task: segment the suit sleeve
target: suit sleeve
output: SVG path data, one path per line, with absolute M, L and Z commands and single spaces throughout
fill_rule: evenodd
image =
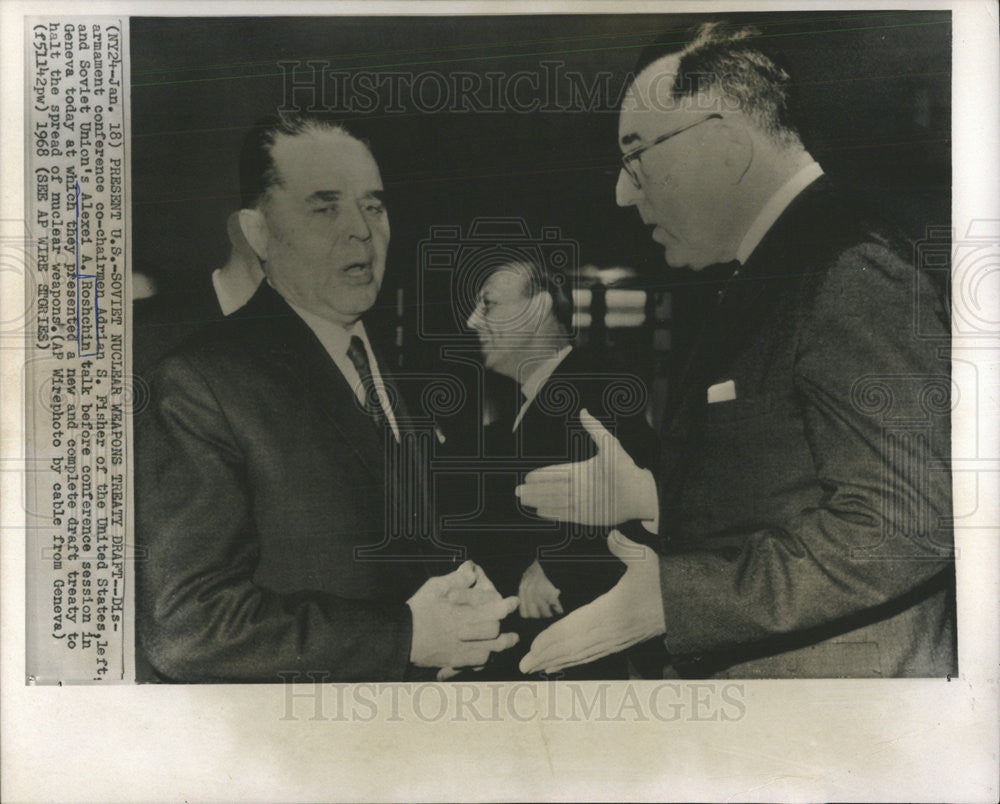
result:
M 151 409 L 139 416 L 136 425 L 137 636 L 150 663 L 162 675 L 174 681 L 271 682 L 313 671 L 321 681 L 401 680 L 407 668 L 412 629 L 411 613 L 406 605 L 350 600 L 313 590 L 282 595 L 253 583 L 260 550 L 254 524 L 250 472 L 224 413 L 210 387 L 187 358 L 171 356 L 153 375 Z
M 780 523 L 760 522 L 751 527 L 689 540 L 677 551 L 661 555 L 661 584 L 668 650 L 675 655 L 695 655 L 815 629 L 836 628 L 894 607 L 953 565 L 951 534 L 939 526 L 951 513 L 950 475 L 944 470 L 949 453 L 949 378 L 937 351 L 946 340 L 917 337 L 912 299 L 918 298 L 924 322 L 935 320 L 941 336 L 948 336 L 940 305 L 929 301 L 934 296 L 910 267 L 877 244 L 868 244 L 845 251 L 823 279 L 800 322 L 794 368 L 794 386 L 817 482 L 824 492 L 818 505 L 793 512 Z M 893 422 L 923 422 L 917 434 L 893 429 Z

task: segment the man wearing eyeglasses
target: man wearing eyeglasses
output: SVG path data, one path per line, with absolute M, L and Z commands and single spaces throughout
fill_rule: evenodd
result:
M 664 420 L 658 474 L 639 469 L 609 433 L 595 458 L 529 473 L 517 496 L 545 518 L 612 525 L 639 518 L 660 535 L 656 552 L 612 532 L 608 546 L 628 567 L 616 588 L 542 632 L 520 665 L 523 672 L 554 671 L 660 636 L 672 660 L 663 675 L 691 678 L 942 676 L 956 671 L 950 477 L 948 473 L 950 392 L 947 307 L 903 248 L 859 217 L 807 151 L 788 115 L 789 75 L 761 50 L 754 29 L 712 24 L 700 27 L 691 41 L 642 63 L 619 111 L 619 144 L 624 160 L 615 192 L 619 206 L 634 206 L 671 267 L 720 274 L 724 279 Z M 602 494 L 611 502 L 598 512 L 591 502 Z

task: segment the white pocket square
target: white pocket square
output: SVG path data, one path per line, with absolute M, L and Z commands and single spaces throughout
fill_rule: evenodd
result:
M 710 386 L 707 390 L 707 400 L 708 404 L 730 401 L 736 399 L 736 389 L 734 380 L 729 380 Z

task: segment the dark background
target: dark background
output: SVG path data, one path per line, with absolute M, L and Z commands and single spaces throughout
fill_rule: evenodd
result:
M 541 61 L 559 60 L 586 76 L 609 70 L 619 85 L 644 47 L 662 35 L 707 19 L 706 15 L 622 15 L 423 17 L 132 18 L 131 25 L 133 247 L 135 269 L 151 276 L 163 292 L 184 287 L 194 274 L 220 267 L 228 253 L 225 218 L 238 207 L 237 154 L 245 129 L 281 103 L 284 82 L 277 61 L 316 59 L 343 69 L 542 72 Z M 389 192 L 392 235 L 386 281 L 376 314 L 394 318 L 398 288 L 405 290 L 405 352 L 415 364 L 437 346 L 415 339 L 419 244 L 435 225 L 454 224 L 464 228 L 479 216 L 520 216 L 533 233 L 556 226 L 564 240 L 578 243 L 580 264 L 635 268 L 634 284 L 655 292 L 684 281 L 684 272 L 665 275 L 662 254 L 633 209 L 619 210 L 613 202 L 618 169 L 617 116 L 613 111 L 426 113 L 407 111 L 344 116 L 371 143 Z M 729 14 L 726 21 L 755 21 L 780 50 L 796 84 L 796 114 L 806 144 L 831 177 L 869 192 L 876 208 L 914 239 L 930 224 L 947 225 L 950 219 L 950 13 L 826 11 L 818 13 Z M 452 324 L 448 303 L 424 310 L 445 329 Z

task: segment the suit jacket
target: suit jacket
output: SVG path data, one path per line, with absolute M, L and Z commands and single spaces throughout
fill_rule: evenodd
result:
M 505 595 L 517 594 L 521 575 L 537 559 L 551 582 L 560 590 L 560 602 L 566 614 L 611 589 L 621 576 L 625 566 L 606 549 L 607 528 L 582 526 L 539 519 L 532 510 L 521 507 L 513 490 L 530 470 L 551 465 L 586 460 L 596 455 L 597 445 L 579 422 L 580 409 L 587 409 L 615 435 L 640 467 L 653 468 L 657 459 L 657 440 L 644 415 L 648 400 L 645 383 L 637 376 L 609 369 L 595 354 L 574 347 L 541 386 L 515 429 L 511 429 L 523 398 L 518 387 L 512 389 L 517 396 L 514 404 L 500 406 L 510 413 L 484 429 L 483 455 L 474 475 L 479 493 L 456 494 L 453 486 L 449 496 L 477 514 L 470 524 L 482 527 L 442 537 L 462 545 Z M 521 640 L 514 649 L 493 655 L 484 671 L 465 672 L 458 680 L 479 681 L 524 679 L 517 666 L 536 636 L 554 621 L 550 619 L 524 619 L 516 612 L 503 622 L 503 631 L 517 631 Z M 577 679 L 625 679 L 630 671 L 623 653 L 561 672 L 559 677 Z M 621 528 L 640 541 L 657 541 L 637 522 Z M 649 664 L 644 646 L 642 665 Z M 655 654 L 662 664 L 662 648 Z
M 210 272 L 198 272 L 183 291 L 170 292 L 135 301 L 133 309 L 133 373 L 143 379 L 157 362 L 195 332 L 210 323 L 220 321 L 225 317 L 220 307 Z
M 402 484 L 413 481 L 415 473 L 401 469 L 407 458 L 364 412 L 349 385 L 313 333 L 266 282 L 246 306 L 229 318 L 211 325 L 162 361 L 151 375 L 152 406 L 136 420 L 137 636 L 152 666 L 165 678 L 180 681 L 279 681 L 282 673 L 315 671 L 329 681 L 402 679 L 407 672 L 412 624 L 406 601 L 425 579 L 418 539 L 390 538 L 407 529 L 394 502 Z M 395 412 L 406 444 L 406 411 L 398 406 Z M 393 514 L 392 533 L 387 528 L 387 510 Z
M 950 426 L 949 326 L 944 300 L 902 247 L 860 220 L 851 205 L 823 178 L 802 192 L 771 229 L 711 312 L 665 426 L 659 477 L 661 533 L 667 544 L 661 559 L 662 595 L 667 627 L 665 641 L 679 675 L 703 677 L 941 676 L 956 670 L 949 456 Z M 733 381 L 737 398 L 708 404 L 707 388 Z

